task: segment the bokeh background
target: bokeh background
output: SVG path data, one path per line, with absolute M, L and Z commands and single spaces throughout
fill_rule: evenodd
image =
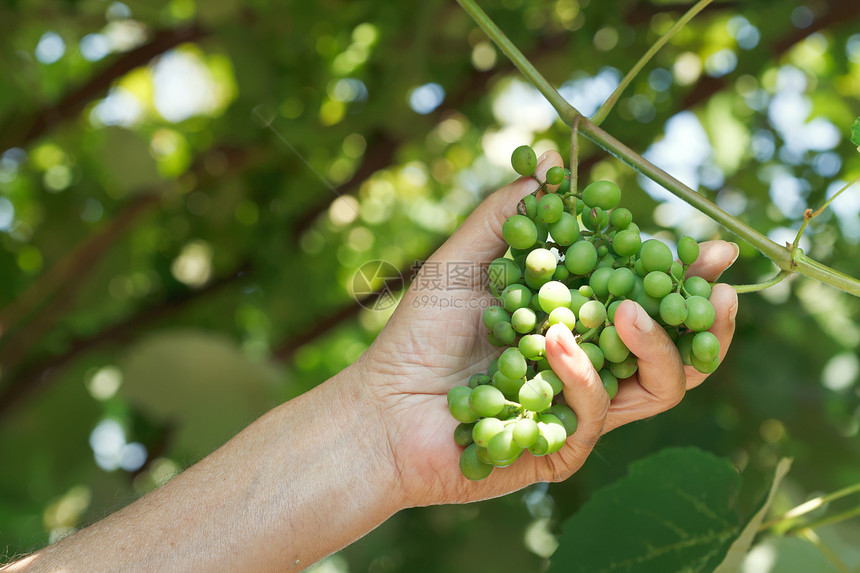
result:
M 360 264 L 381 258 L 408 272 L 446 238 L 488 192 L 513 178 L 509 152 L 521 143 L 568 153 L 570 132 L 454 2 L 163 0 L 4 0 L 0 13 L 0 555 L 13 556 L 50 542 L 128 503 L 207 454 L 267 409 L 320 383 L 356 359 L 384 325 L 389 313 L 365 310 L 353 297 L 352 278 Z M 736 341 L 719 371 L 670 413 L 607 434 L 582 471 L 565 483 L 534 486 L 504 498 L 477 504 L 407 510 L 318 566 L 320 572 L 541 570 L 556 546 L 559 524 L 598 488 L 625 474 L 629 463 L 670 445 L 694 445 L 727 457 L 743 472 L 750 505 L 763 490 L 779 456 L 796 458 L 777 505 L 786 508 L 812 495 L 860 482 L 859 300 L 803 278 L 741 299 Z M 604 126 L 608 131 L 777 242 L 791 241 L 807 206 L 814 208 L 860 171 L 858 153 L 847 137 L 860 108 L 860 3 L 841 0 L 717 1 L 667 45 L 629 88 Z M 624 0 L 494 0 L 480 3 L 543 73 L 585 114 L 593 113 L 642 53 L 692 3 Z M 582 152 L 582 180 L 614 179 L 644 232 L 672 243 L 681 232 L 701 240 L 732 235 L 586 142 Z M 846 273 L 860 276 L 860 189 L 847 193 L 810 226 L 802 245 L 807 253 Z M 742 257 L 722 279 L 735 283 L 756 282 L 776 272 L 768 261 L 741 242 Z M 822 538 L 845 555 L 860 536 L 857 520 L 821 530 Z M 779 558 L 767 544 L 758 547 L 756 571 L 791 571 L 802 558 Z

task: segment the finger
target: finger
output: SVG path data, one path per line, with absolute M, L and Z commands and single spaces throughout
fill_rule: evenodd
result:
M 602 434 L 610 402 L 609 397 L 598 375 L 588 357 L 576 342 L 570 330 L 561 323 L 553 326 L 547 331 L 546 338 L 547 358 L 553 370 L 564 382 L 564 397 L 566 402 L 576 414 L 578 422 L 577 429 L 559 452 L 562 462 L 552 479 L 564 479 L 580 467 Z
M 639 368 L 634 376 L 622 382 L 610 408 L 606 425 L 606 431 L 627 423 L 656 415 L 672 407 L 681 401 L 686 390 L 684 366 L 677 348 L 666 332 L 655 322 L 639 304 L 626 299 L 619 305 L 615 315 L 615 326 L 622 341 L 638 359 Z
M 539 184 L 533 177 L 521 177 L 512 183 L 495 192 L 482 202 L 467 218 L 452 236 L 433 255 L 432 259 L 463 261 L 469 263 L 487 263 L 503 255 L 507 247 L 502 235 L 502 225 L 507 217 L 516 214 L 517 205 L 521 199 L 539 188 Z M 546 171 L 551 167 L 564 165 L 561 157 L 556 151 L 549 151 L 542 155 L 538 162 L 535 175 L 545 181 Z
M 738 306 L 738 299 L 736 290 L 727 284 L 716 284 L 713 289 L 710 300 L 715 309 L 716 316 L 714 324 L 709 330 L 718 338 L 720 347 L 720 363 L 723 359 L 732 341 L 735 328 L 735 323 Z M 687 378 L 687 389 L 693 388 L 700 385 L 709 375 L 700 372 L 691 366 L 686 366 Z
M 736 243 L 719 240 L 700 242 L 700 250 L 698 258 L 689 268 L 687 272 L 687 276 L 699 276 L 711 282 L 715 281 L 728 267 L 732 265 L 739 255 L 739 248 Z

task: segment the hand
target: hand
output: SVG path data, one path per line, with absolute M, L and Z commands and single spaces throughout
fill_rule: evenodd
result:
M 448 413 L 446 395 L 452 386 L 465 384 L 471 374 L 485 371 L 490 360 L 501 352 L 489 343 L 481 319 L 482 311 L 494 302 L 476 270 L 471 285 L 455 284 L 445 270 L 453 265 L 460 269 L 480 269 L 508 249 L 500 234 L 504 219 L 514 213 L 519 200 L 539 187 L 533 178 L 521 178 L 488 197 L 424 266 L 382 333 L 355 367 L 359 369 L 387 433 L 388 452 L 398 477 L 404 507 L 479 500 L 501 495 L 538 481 L 560 481 L 570 476 L 582 465 L 601 435 L 615 427 L 665 411 L 679 402 L 687 389 L 697 386 L 707 377 L 684 364 L 667 334 L 634 301 L 623 302 L 616 312 L 615 324 L 621 338 L 639 360 L 639 372 L 620 383 L 619 391 L 612 403 L 591 364 L 568 329 L 558 324 L 547 331 L 547 359 L 564 382 L 564 398 L 578 416 L 578 429 L 558 453 L 541 457 L 525 455 L 507 469 L 497 470 L 480 482 L 469 481 L 460 474 L 458 460 L 461 451 L 451 436 L 457 423 Z M 711 330 L 720 339 L 721 359 L 728 348 L 733 333 L 737 302 L 735 291 L 726 285 L 717 285 L 711 298 L 716 310 L 716 321 Z M 737 258 L 737 246 L 721 241 L 702 243 L 700 257 L 689 271 L 712 281 Z M 563 163 L 557 152 L 547 152 L 538 163 L 537 174 L 542 180 L 549 168 Z M 441 285 L 430 280 L 430 271 L 441 271 Z M 434 284 L 432 292 L 420 290 Z

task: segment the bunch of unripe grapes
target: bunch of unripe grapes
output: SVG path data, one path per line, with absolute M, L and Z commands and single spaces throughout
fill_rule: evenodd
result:
M 593 365 L 611 399 L 617 394 L 619 381 L 632 376 L 638 369 L 637 359 L 624 344 L 614 326 L 615 312 L 623 299 L 635 300 L 661 325 L 676 344 L 684 363 L 706 374 L 718 368 L 720 344 L 710 329 L 715 319 L 715 310 L 709 300 L 713 285 L 697 276 L 685 277 L 688 268 L 699 256 L 699 244 L 690 237 L 682 237 L 677 243 L 678 262 L 667 245 L 656 239 L 643 240 L 629 210 L 617 207 L 621 196 L 620 187 L 609 181 L 594 181 L 580 192 L 571 188 L 569 171 L 558 166 L 548 169 L 545 182 L 535 177 L 536 157 L 530 146 L 520 146 L 512 154 L 512 166 L 517 173 L 537 179 L 541 187 L 519 203 L 517 213 L 504 221 L 502 235 L 510 247 L 510 258 L 498 258 L 489 265 L 490 289 L 502 304 L 486 308 L 482 318 L 492 344 L 506 349 L 491 363 L 487 372 L 471 375 L 467 385 L 453 387 L 448 394 L 449 411 L 459 423 L 454 433 L 455 443 L 465 447 L 459 460 L 462 475 L 474 481 L 487 477 L 494 467 L 507 467 L 527 450 L 535 457 L 555 453 L 577 429 L 577 417 L 562 396 L 563 382 L 546 361 L 545 332 L 554 324 L 563 324 L 574 333 L 578 344 Z

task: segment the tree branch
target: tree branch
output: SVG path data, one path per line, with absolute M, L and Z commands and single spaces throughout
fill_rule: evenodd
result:
M 10 128 L 0 140 L 0 152 L 13 147 L 25 147 L 50 130 L 80 113 L 89 102 L 104 95 L 115 80 L 136 68 L 146 64 L 159 55 L 184 43 L 197 41 L 208 35 L 208 31 L 196 24 L 188 27 L 158 31 L 148 43 L 124 54 L 91 78 L 84 85 L 70 91 L 55 104 L 45 106 L 20 120 L 13 122 L 16 127 Z

